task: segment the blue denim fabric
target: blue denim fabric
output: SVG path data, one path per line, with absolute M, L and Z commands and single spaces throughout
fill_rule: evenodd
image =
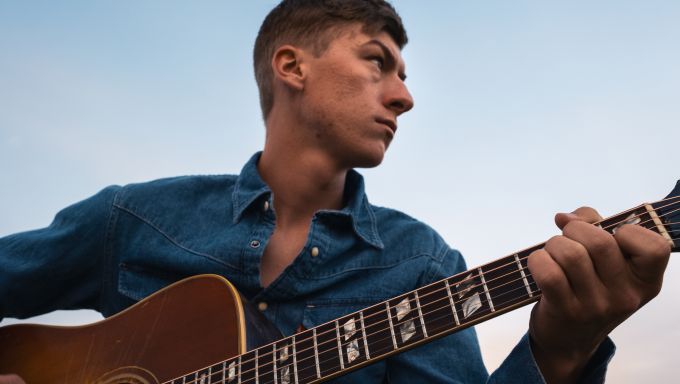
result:
M 266 289 L 260 288 L 259 263 L 275 225 L 275 210 L 264 207 L 272 207 L 272 192 L 257 173 L 257 153 L 244 167 L 240 176 L 195 176 L 164 179 L 141 184 L 108 187 L 96 195 L 61 211 L 48 228 L 16 234 L 0 239 L 0 317 L 27 317 L 57 309 L 92 308 L 108 317 L 168 284 L 190 275 L 212 273 L 226 276 L 251 302 L 268 304 L 264 314 L 286 335 L 293 333 L 299 325 L 309 328 L 464 270 L 467 266 L 459 253 L 452 249 L 430 227 L 398 211 L 370 205 L 365 195 L 362 176 L 352 170 L 348 175 L 345 193 L 346 206 L 342 210 L 317 212 L 313 219 L 306 244 L 294 262 Z M 542 383 L 543 379 L 533 359 L 528 338 L 524 337 L 500 368 L 490 378 L 483 364 L 475 332 L 470 328 L 426 345 L 392 357 L 334 380 L 335 383 Z M 613 352 L 613 347 L 608 340 L 589 371 L 588 383 L 603 382 L 607 362 Z M 318 248 L 318 255 L 312 256 L 312 248 Z

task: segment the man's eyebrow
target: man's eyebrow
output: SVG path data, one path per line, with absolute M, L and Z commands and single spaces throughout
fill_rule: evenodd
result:
M 362 45 L 367 45 L 374 44 L 378 46 L 383 52 L 387 59 L 391 65 L 396 65 L 397 61 L 396 57 L 394 56 L 392 52 L 384 43 L 376 39 L 372 39 Z M 398 75 L 402 81 L 405 81 L 407 77 L 405 73 L 401 71 L 399 71 Z

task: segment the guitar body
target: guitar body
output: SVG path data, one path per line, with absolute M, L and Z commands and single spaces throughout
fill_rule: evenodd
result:
M 103 321 L 89 325 L 74 327 L 44 326 L 19 324 L 0 328 L 0 372 L 19 374 L 28 383 L 96 383 L 100 384 L 125 383 L 161 383 L 204 367 L 207 363 L 216 362 L 245 352 L 248 342 L 246 321 L 261 322 L 244 304 L 235 288 L 226 279 L 213 275 L 204 275 L 185 279 L 160 291 L 122 312 Z M 271 327 L 266 324 L 256 325 L 254 329 Z

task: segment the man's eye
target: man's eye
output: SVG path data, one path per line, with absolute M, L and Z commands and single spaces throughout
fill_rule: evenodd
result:
M 382 69 L 384 66 L 384 59 L 380 57 L 373 57 L 369 59 L 372 62 L 380 69 Z

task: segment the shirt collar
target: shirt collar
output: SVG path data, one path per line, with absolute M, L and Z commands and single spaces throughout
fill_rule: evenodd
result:
M 319 215 L 331 215 L 346 216 L 351 220 L 353 230 L 361 239 L 375 247 L 382 249 L 384 245 L 378 233 L 376 216 L 365 193 L 363 177 L 356 171 L 350 170 L 347 175 L 344 192 L 346 204 L 342 210 L 324 210 L 317 213 Z M 271 194 L 271 189 L 261 178 L 257 169 L 257 164 L 262 153 L 257 151 L 243 167 L 237 179 L 232 195 L 233 207 L 233 223 L 239 222 L 246 210 L 250 207 L 264 195 Z

